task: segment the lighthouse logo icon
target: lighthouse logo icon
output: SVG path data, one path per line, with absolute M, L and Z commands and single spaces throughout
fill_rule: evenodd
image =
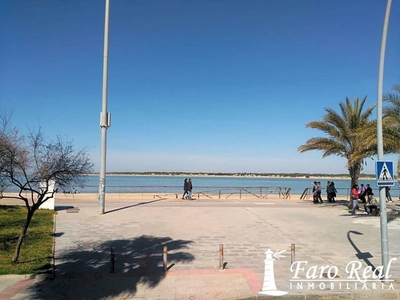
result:
M 262 290 L 259 294 L 274 296 L 282 296 L 287 294 L 287 292 L 277 290 L 275 282 L 274 271 L 274 261 L 281 258 L 286 256 L 280 254 L 285 253 L 286 249 L 281 251 L 277 250 L 275 253 L 270 249 L 268 249 L 265 253 L 266 257 L 264 261 L 265 263 L 264 281 L 263 285 Z

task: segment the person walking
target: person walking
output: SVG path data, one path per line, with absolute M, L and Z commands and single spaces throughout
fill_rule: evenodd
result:
M 182 196 L 182 199 L 187 199 L 187 197 L 189 189 L 189 183 L 187 177 L 184 181 L 184 185 L 183 188 L 184 192 Z
M 352 202 L 352 216 L 356 216 L 356 212 L 355 212 L 358 205 L 358 200 L 359 196 L 358 185 L 356 184 L 354 184 L 351 191 L 350 198 Z
M 332 180 L 331 185 L 331 189 L 333 190 L 332 197 L 332 202 L 335 202 L 335 198 L 337 197 L 337 192 L 338 194 L 336 187 L 335 188 L 335 184 Z
M 335 187 L 335 185 L 333 181 L 332 180 L 327 188 L 328 200 L 329 203 L 335 202 L 335 199 L 337 191 Z
M 386 196 L 386 202 L 392 203 L 393 202 L 391 197 L 391 193 L 390 192 L 391 188 L 390 186 L 386 186 L 385 188 Z
M 192 187 L 193 189 L 191 178 L 189 178 L 188 181 L 188 198 L 189 200 L 193 200 L 192 197 Z
M 327 201 L 330 202 L 329 199 L 330 201 L 329 195 L 328 188 L 330 185 L 331 181 L 327 181 L 326 188 L 325 190 L 327 195 Z
M 359 198 L 362 203 L 366 203 L 366 186 L 363 185 L 365 184 L 361 184 L 360 192 L 359 194 Z
M 321 205 L 323 202 L 321 195 L 322 190 L 321 189 L 321 182 L 317 182 L 317 191 L 316 189 L 317 195 L 317 202 L 318 200 Z
M 314 181 L 313 184 L 312 192 L 313 196 L 313 203 L 316 204 L 318 203 L 317 194 L 317 181 Z

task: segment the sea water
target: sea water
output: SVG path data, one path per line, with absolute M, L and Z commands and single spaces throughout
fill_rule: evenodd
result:
M 307 178 L 278 178 L 260 177 L 206 176 L 192 176 L 193 192 L 199 192 L 203 191 L 228 193 L 233 191 L 236 188 L 250 188 L 254 191 L 258 188 L 267 188 L 269 191 L 278 188 L 284 190 L 291 189 L 291 194 L 302 194 L 306 188 L 312 188 L 315 179 Z M 113 175 L 106 177 L 106 192 L 112 193 L 137 192 L 152 192 L 179 193 L 183 191 L 183 185 L 184 179 L 189 177 L 181 176 L 120 176 Z M 316 179 L 321 182 L 322 190 L 324 192 L 328 180 L 335 182 L 335 186 L 340 194 L 347 194 L 350 189 L 351 182 L 350 179 Z M 84 189 L 76 187 L 79 192 L 88 193 L 94 193 L 98 192 L 99 176 L 88 176 Z M 360 179 L 359 184 L 370 184 L 376 194 L 378 193 L 378 189 L 376 180 L 372 180 Z
M 324 192 L 328 180 L 335 182 L 335 186 L 339 194 L 349 194 L 351 182 L 350 179 L 342 179 L 336 178 L 328 179 L 298 178 L 280 178 L 258 177 L 209 176 L 192 176 L 193 193 L 202 192 L 215 194 L 220 193 L 232 193 L 241 188 L 248 189 L 255 194 L 261 189 L 263 193 L 274 190 L 280 189 L 283 191 L 290 189 L 291 194 L 296 194 L 301 195 L 307 187 L 311 189 L 315 180 L 321 182 L 322 190 Z M 149 176 L 115 175 L 106 175 L 106 193 L 133 193 L 137 192 L 162 193 L 183 193 L 183 180 L 189 176 Z M 86 177 L 84 187 L 72 186 L 65 188 L 59 188 L 59 192 L 98 193 L 99 185 L 99 175 L 91 175 Z M 377 196 L 378 189 L 376 180 L 359 179 L 359 184 L 370 184 Z M 398 186 L 392 188 L 392 196 L 398 196 Z M 15 188 L 11 186 L 6 190 L 16 192 Z

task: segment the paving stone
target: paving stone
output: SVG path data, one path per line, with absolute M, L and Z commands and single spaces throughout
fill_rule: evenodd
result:
M 274 275 L 277 288 L 287 291 L 288 295 L 278 299 L 328 299 L 332 296 L 342 300 L 349 296 L 362 298 L 366 294 L 358 291 L 339 290 L 328 287 L 322 289 L 296 289 L 289 285 L 294 272 L 290 272 L 291 256 L 291 244 L 295 244 L 296 251 L 295 256 L 296 261 L 307 261 L 306 269 L 311 266 L 337 266 L 342 280 L 346 279 L 346 265 L 352 261 L 359 261 L 364 269 L 369 262 L 376 267 L 381 264 L 379 218 L 349 218 L 340 206 L 310 207 L 309 203 L 300 202 L 284 208 L 272 205 L 266 207 L 249 203 L 242 207 L 225 205 L 221 207 L 202 205 L 190 207 L 173 203 L 167 205 L 156 202 L 148 205 L 133 206 L 119 211 L 117 206 L 113 206 L 114 211 L 99 216 L 96 206 L 79 204 L 79 213 L 58 212 L 56 230 L 60 235 L 56 237 L 56 280 L 34 285 L 31 292 L 41 288 L 40 299 L 70 299 L 71 293 L 76 292 L 78 296 L 88 295 L 94 289 L 98 289 L 92 296 L 105 296 L 109 299 L 173 299 L 223 299 L 264 299 L 256 293 L 261 290 L 264 278 L 266 250 L 286 250 L 282 258 L 274 260 Z M 391 257 L 397 258 L 390 270 L 395 282 L 395 290 L 370 291 L 373 295 L 387 299 L 398 298 L 400 271 L 400 222 L 398 218 L 388 224 Z M 168 265 L 173 267 L 166 274 L 162 272 L 162 246 L 168 246 Z M 224 244 L 224 260 L 227 264 L 225 270 L 219 270 L 219 244 Z M 110 274 L 110 247 L 115 247 L 115 274 Z M 18 294 L 19 299 L 35 299 L 25 296 L 30 291 Z M 250 270 L 244 272 L 234 270 Z

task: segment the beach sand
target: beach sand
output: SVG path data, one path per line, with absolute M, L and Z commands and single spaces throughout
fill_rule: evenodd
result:
M 267 201 L 270 199 L 280 199 L 283 201 L 312 201 L 312 197 L 310 196 L 300 199 L 301 195 L 296 194 L 292 194 L 287 198 L 282 195 L 277 194 L 259 195 L 248 193 L 220 194 L 213 194 L 193 193 L 192 196 L 193 200 L 202 202 L 219 201 L 223 202 L 238 201 Z M 106 201 L 113 202 L 133 203 L 150 202 L 159 200 L 168 201 L 182 201 L 182 194 L 170 193 L 106 193 L 105 196 Z M 74 194 L 64 193 L 57 193 L 55 196 L 55 205 L 74 202 L 79 203 L 98 203 L 98 193 L 78 193 Z M 0 205 L 17 204 L 23 204 L 23 201 L 18 199 L 2 198 L 0 201 Z M 4 193 L 4 197 L 17 196 L 17 193 Z M 338 195 L 337 199 L 347 200 L 348 196 L 346 195 Z M 323 197 L 324 202 L 326 197 Z

